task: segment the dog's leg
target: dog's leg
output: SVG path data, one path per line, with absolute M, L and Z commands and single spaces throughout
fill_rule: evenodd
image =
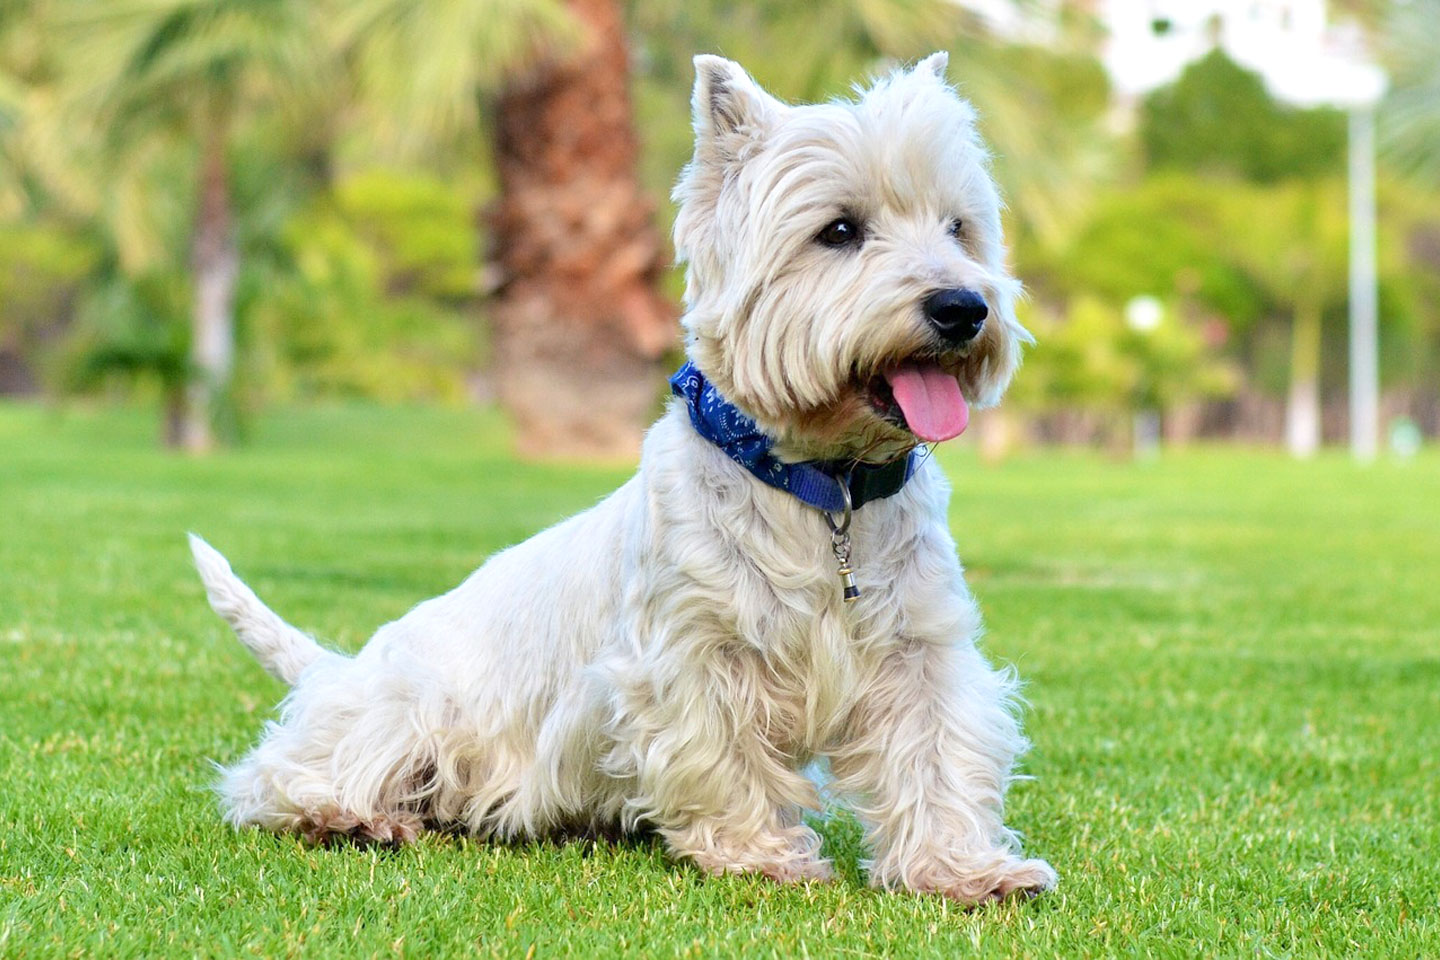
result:
M 337 783 L 328 765 L 306 757 L 286 756 L 284 748 L 273 736 L 243 760 L 227 770 L 219 788 L 227 819 L 237 826 L 255 825 L 275 832 L 294 833 L 315 844 L 344 839 L 397 846 L 414 840 L 424 825 L 421 816 L 397 803 L 384 801 L 375 790 L 366 796 L 347 796 L 346 784 Z
M 638 794 L 627 804 L 656 826 L 674 856 L 689 859 L 710 873 L 760 873 L 782 882 L 831 878 L 830 862 L 819 857 L 820 837 L 802 821 L 802 811 L 820 806 L 814 784 L 799 771 L 776 742 L 786 709 L 764 689 L 763 666 L 739 653 L 672 673 L 662 699 L 630 700 L 645 715 L 632 717 L 620 728 L 643 731 L 641 739 L 615 745 L 616 754 L 627 757 Z
M 442 686 L 413 671 L 407 672 L 382 659 L 343 661 L 331 671 L 307 675 L 284 702 L 281 723 L 271 724 L 261 742 L 242 760 L 225 770 L 218 788 L 227 819 L 235 825 L 253 825 L 279 832 L 293 832 L 315 843 L 342 838 L 396 845 L 414 840 L 444 783 L 442 745 L 457 738 L 450 735 L 455 712 Z
M 910 641 L 887 657 L 863 693 L 847 726 L 846 740 L 830 755 L 837 788 L 855 799 L 857 811 L 866 824 L 874 856 L 869 875 L 875 885 L 941 893 L 967 904 L 1053 887 L 1056 874 L 1045 861 L 1020 858 L 1018 838 L 1002 823 L 1003 798 L 1014 758 L 1026 745 L 1012 710 L 1012 680 L 991 668 L 973 646 Z
M 676 825 L 659 830 L 673 856 L 691 860 L 707 872 L 717 875 L 729 873 L 757 873 L 782 883 L 831 879 L 833 873 L 830 861 L 819 857 L 820 838 L 800 820 L 799 808 L 792 808 L 728 812 L 723 816 L 713 811 L 705 815 L 696 815 L 691 812 L 665 818 Z

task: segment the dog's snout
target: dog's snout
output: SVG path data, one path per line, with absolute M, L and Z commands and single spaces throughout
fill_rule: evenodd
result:
M 981 331 L 988 313 L 988 308 L 983 298 L 976 292 L 965 289 L 945 289 L 931 295 L 923 302 L 924 313 L 931 326 L 951 345 L 961 345 L 974 339 Z

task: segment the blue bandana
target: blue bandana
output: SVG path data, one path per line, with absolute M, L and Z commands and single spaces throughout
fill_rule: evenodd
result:
M 790 464 L 772 455 L 773 440 L 762 432 L 754 421 L 725 399 L 694 365 L 687 361 L 670 379 L 672 392 L 685 401 L 690 418 L 697 432 L 766 484 L 784 490 L 808 505 L 832 513 L 842 513 L 846 506 L 840 483 L 848 484 L 853 510 L 872 500 L 888 497 L 898 492 L 913 474 L 920 460 L 914 451 L 904 459 L 880 465 L 848 461 L 813 461 Z

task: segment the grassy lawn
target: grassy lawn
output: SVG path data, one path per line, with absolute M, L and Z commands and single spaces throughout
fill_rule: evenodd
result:
M 789 888 L 750 878 L 708 879 L 646 843 L 497 846 L 434 836 L 407 850 L 325 849 L 221 825 L 209 791 L 211 759 L 230 760 L 247 748 L 282 692 L 209 612 L 190 566 L 183 531 L 203 532 L 282 615 L 347 649 L 417 601 L 450 587 L 492 551 L 595 501 L 628 470 L 518 465 L 505 457 L 502 429 L 488 416 L 455 412 L 312 410 L 264 419 L 250 447 L 197 462 L 157 452 L 147 416 L 0 407 L 0 955 L 588 956 L 1440 956 L 1440 457 L 1360 469 L 1336 453 L 1302 466 L 1273 453 L 1197 450 L 1140 466 L 1079 454 L 1036 455 L 985 468 L 963 447 L 941 453 L 956 485 L 952 524 L 988 621 L 991 654 L 1017 664 L 1028 683 L 1031 781 L 1012 791 L 1010 820 L 1062 875 L 1055 894 L 966 913 L 936 898 L 874 893 L 862 882 L 857 825 L 840 815 L 822 826 L 841 878 L 831 885 Z

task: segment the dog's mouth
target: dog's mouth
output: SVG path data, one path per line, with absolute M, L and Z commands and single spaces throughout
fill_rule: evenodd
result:
M 933 358 L 914 357 L 895 364 L 869 380 L 864 391 L 874 411 L 883 419 L 906 430 L 924 442 L 938 442 L 950 439 L 962 433 L 968 425 L 969 409 L 957 378 Z

